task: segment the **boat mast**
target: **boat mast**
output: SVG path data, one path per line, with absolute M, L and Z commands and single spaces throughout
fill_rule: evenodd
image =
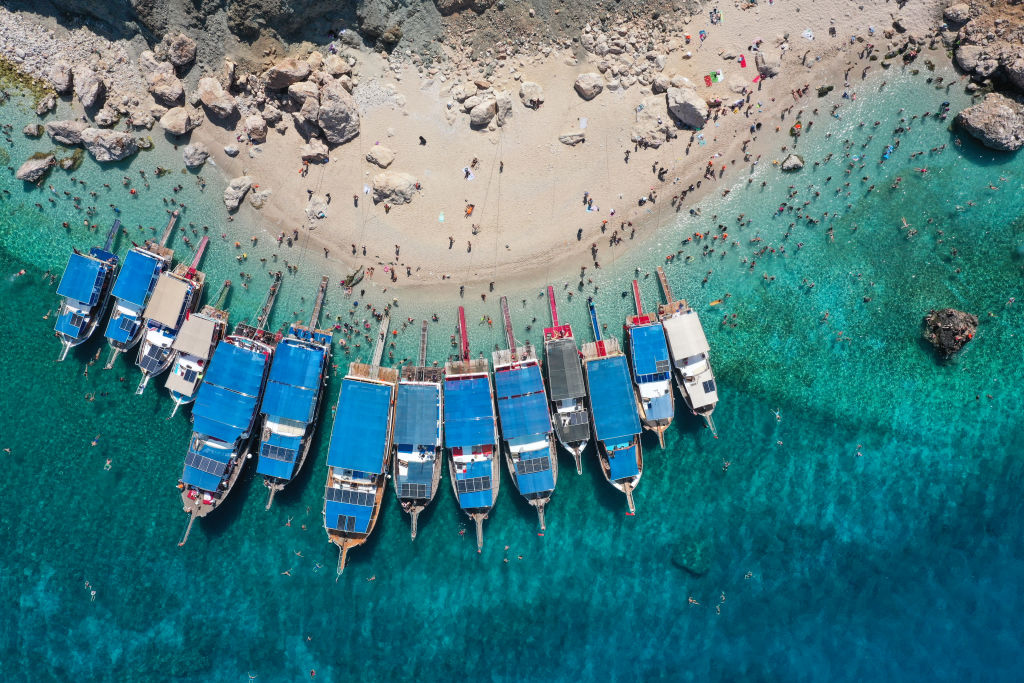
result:
M 323 276 L 320 283 L 310 319 L 309 328 L 312 330 L 316 328 L 320 315 L 321 311 L 326 295 L 329 279 L 327 276 Z
M 469 346 L 467 329 L 464 309 L 461 305 L 458 309 L 458 319 L 460 339 L 460 353 L 462 361 L 469 361 Z
M 661 287 L 665 295 L 667 303 L 671 303 L 674 299 L 672 291 L 662 267 L 658 266 L 656 270 Z
M 422 323 L 421 338 L 419 356 L 419 366 L 424 368 L 426 363 L 428 328 L 428 321 L 423 319 Z
M 548 285 L 547 290 L 552 323 L 552 327 L 559 327 L 557 312 L 555 294 L 552 286 Z
M 632 282 L 632 288 L 634 300 L 637 316 L 642 316 L 643 312 L 642 303 L 639 288 L 638 281 L 634 279 Z
M 506 297 L 502 296 L 500 300 L 500 304 L 505 328 L 506 338 L 509 350 L 511 351 L 514 358 L 516 351 L 516 346 L 510 313 Z
M 113 245 L 113 242 L 122 223 L 116 218 L 109 231 L 104 245 L 103 250 L 109 252 Z
M 175 210 L 171 212 L 171 216 L 159 242 L 160 246 L 165 246 L 171 235 L 178 219 L 179 212 Z
M 197 249 L 193 260 L 185 276 L 186 278 L 190 280 L 194 278 L 196 274 L 198 265 L 209 242 L 208 236 L 204 236 L 201 241 Z

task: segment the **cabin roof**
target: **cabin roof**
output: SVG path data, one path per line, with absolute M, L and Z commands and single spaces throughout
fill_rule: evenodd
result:
M 386 455 L 392 390 L 392 386 L 347 378 L 343 380 L 329 447 L 328 466 L 373 474 L 382 474 Z

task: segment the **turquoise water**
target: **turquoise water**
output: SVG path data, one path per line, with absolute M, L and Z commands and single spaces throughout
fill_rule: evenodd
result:
M 273 249 L 265 232 L 244 266 L 234 263 L 236 224 L 227 240 L 219 179 L 207 168 L 205 192 L 169 148 L 103 171 L 87 160 L 74 175 L 88 183 L 73 190 L 69 173 L 54 172 L 55 203 L 3 173 L 0 212 L 0 420 L 6 483 L 0 511 L 1 675 L 12 680 L 124 679 L 308 680 L 311 669 L 323 680 L 463 679 L 968 680 L 1017 678 L 1022 638 L 1021 415 L 1021 325 L 1024 157 L 993 155 L 934 120 L 915 121 L 891 160 L 877 164 L 907 101 L 915 102 L 905 116 L 965 101 L 910 76 L 891 73 L 881 95 L 865 88 L 838 120 L 826 118 L 831 98 L 797 147 L 809 166 L 784 178 L 765 160 L 748 187 L 737 168 L 718 184 L 734 192 L 700 202 L 703 215 L 673 214 L 665 199 L 658 201 L 665 228 L 654 242 L 615 259 L 603 255 L 597 299 L 602 320 L 614 334 L 632 305 L 624 293 L 636 263 L 648 307 L 659 297 L 652 269 L 678 248 L 685 252 L 666 268 L 677 295 L 690 299 L 704 320 L 721 389 L 717 440 L 680 409 L 664 451 L 646 437 L 646 474 L 636 494 L 637 516 L 626 516 L 623 498 L 603 481 L 589 452 L 580 478 L 565 459 L 544 535 L 506 477 L 479 556 L 447 482 L 410 543 L 407 524 L 392 496 L 369 543 L 350 554 L 346 573 L 335 582 L 336 553 L 320 526 L 327 439 L 315 441 L 316 456 L 267 513 L 264 489 L 249 470 L 221 510 L 197 526 L 185 548 L 175 547 L 185 522 L 176 488 L 189 433 L 188 412 L 173 417 L 161 381 L 136 398 L 133 355 L 109 372 L 85 364 L 102 348 L 97 339 L 60 365 L 52 328 L 57 299 L 43 271 L 61 271 L 71 245 L 87 247 L 98 241 L 63 190 L 101 208 L 93 220 L 103 233 L 118 203 L 125 226 L 164 226 L 164 196 L 186 203 L 181 224 L 209 225 L 213 243 L 204 264 L 211 288 L 242 270 L 255 273 L 249 291 L 236 286 L 229 301 L 233 323 L 254 312 L 264 291 L 257 257 L 301 255 L 302 247 Z M 983 320 L 978 335 L 956 360 L 941 364 L 921 340 L 920 319 L 931 308 L 952 305 L 974 312 Z M 282 325 L 309 304 L 319 274 L 305 267 L 286 279 L 272 324 Z M 548 315 L 539 291 L 508 292 L 519 335 L 537 341 Z M 455 319 L 453 301 L 431 328 L 430 357 L 445 359 Z M 701 256 L 701 245 L 678 240 L 727 225 L 729 253 Z M 584 291 L 570 302 L 562 291 L 559 313 L 589 340 Z M 812 200 L 806 211 L 842 215 L 811 226 L 777 207 Z M 502 333 L 484 324 L 471 328 L 472 353 L 489 352 Z M 14 134 L 10 164 L 48 146 Z M 395 358 L 414 355 L 416 324 L 398 335 Z M 498 317 L 497 305 L 466 299 L 468 318 Z M 866 161 L 847 178 L 842 140 Z M 327 311 L 349 321 L 347 300 L 336 294 Z M 945 143 L 947 151 L 910 159 L 909 154 Z M 13 104 L 5 106 L 7 121 L 28 120 Z M 133 200 L 119 184 L 124 174 L 139 191 Z M 181 256 L 190 252 L 178 236 L 171 242 Z M 396 319 L 433 312 L 400 309 Z M 158 163 L 175 171 L 153 179 Z M 901 216 L 919 232 L 908 239 Z M 849 180 L 849 198 L 833 190 Z M 371 294 L 378 307 L 391 295 Z

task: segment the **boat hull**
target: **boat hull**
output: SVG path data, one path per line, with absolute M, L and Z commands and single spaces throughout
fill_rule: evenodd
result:
M 251 443 L 251 437 L 232 453 L 231 462 L 232 472 L 222 481 L 222 485 L 209 503 L 203 501 L 203 491 L 186 486 L 182 492 L 182 499 L 184 511 L 197 518 L 202 518 L 220 506 L 231 492 L 245 467 L 245 463 L 250 457 L 249 447 Z M 191 496 L 192 491 L 196 493 L 195 497 Z

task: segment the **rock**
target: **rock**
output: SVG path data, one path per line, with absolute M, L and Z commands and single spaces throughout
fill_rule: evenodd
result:
M 951 24 L 958 25 L 965 23 L 970 19 L 970 7 L 965 3 L 956 3 L 946 8 L 943 13 L 944 18 Z
M 652 93 L 656 94 L 665 93 L 672 86 L 669 77 L 663 74 L 657 74 L 654 78 L 651 84 Z
M 585 131 L 576 131 L 578 132 L 567 133 L 559 136 L 559 142 L 570 146 L 574 146 L 585 141 Z
M 359 114 L 354 101 L 348 91 L 337 80 L 325 86 L 321 91 L 319 109 L 317 115 L 317 121 L 328 143 L 334 145 L 344 144 L 358 136 L 360 128 Z
M 299 112 L 293 114 L 298 132 L 305 137 L 310 137 L 319 131 L 317 125 L 319 113 L 319 105 L 318 98 L 308 98 L 303 104 Z
M 497 126 L 504 126 L 507 121 L 512 115 L 512 94 L 506 91 L 500 91 L 495 94 L 496 115 L 494 120 Z
M 86 149 L 97 162 L 119 161 L 135 154 L 139 149 L 135 137 L 125 132 L 92 128 L 86 128 L 82 133 L 82 141 Z
M 106 91 L 106 85 L 102 78 L 91 69 L 87 67 L 75 68 L 73 78 L 75 94 L 85 109 L 92 109 L 101 105 Z
M 71 68 L 65 61 L 58 61 L 50 67 L 47 73 L 48 80 L 52 83 L 55 91 L 60 95 L 68 95 L 72 90 L 73 81 Z
M 224 153 L 229 157 L 235 157 L 239 154 L 239 150 L 237 146 L 233 145 L 228 145 L 223 148 Z
M 977 329 L 979 321 L 975 315 L 951 308 L 937 311 L 933 310 L 923 319 L 924 337 L 938 352 L 944 358 L 948 358 L 957 352 L 973 338 Z
M 987 78 L 996 72 L 1000 65 L 1000 55 L 998 51 L 992 53 L 986 46 L 972 45 L 961 45 L 956 52 L 956 62 L 965 72 L 972 75 L 979 80 Z
M 45 177 L 55 162 L 55 158 L 53 153 L 29 159 L 20 166 L 14 174 L 17 179 L 32 183 L 38 183 Z
M 666 109 L 666 100 L 664 96 L 653 95 L 644 99 L 636 112 L 636 122 L 631 134 L 631 142 L 642 143 L 654 148 L 658 148 L 663 144 L 675 137 L 675 124 L 671 122 Z
M 666 92 L 666 102 L 668 112 L 684 125 L 694 128 L 702 128 L 706 123 L 709 111 L 707 103 L 703 98 L 699 96 L 694 88 L 682 88 L 670 87 Z
M 93 120 L 95 124 L 101 127 L 111 127 L 117 124 L 120 118 L 118 113 L 108 105 L 102 108 L 94 117 Z
M 183 149 L 183 160 L 186 167 L 191 168 L 201 167 L 208 160 L 210 152 L 207 147 L 201 143 L 187 144 Z
M 538 84 L 531 81 L 525 81 L 520 85 L 519 96 L 524 106 L 537 110 L 544 101 L 543 88 Z
M 260 114 L 253 114 L 245 118 L 244 125 L 244 129 L 246 134 L 252 142 L 258 144 L 265 142 L 267 134 L 267 122 Z
M 184 101 L 184 88 L 182 82 L 175 74 L 172 66 L 166 62 L 162 62 L 158 68 L 147 75 L 146 79 L 149 91 L 157 102 L 169 107 L 177 106 Z
M 670 82 L 670 87 L 682 88 L 685 87 L 693 87 L 692 82 L 687 78 L 679 74 L 676 74 L 671 77 Z
M 986 146 L 992 149 L 1003 151 L 1015 151 L 1024 146 L 1024 105 L 999 93 L 989 93 L 981 103 L 969 107 L 958 114 L 956 120 L 964 129 Z
M 465 112 L 469 112 L 475 107 L 479 104 L 484 101 L 484 97 L 480 95 L 472 95 L 464 100 L 462 103 L 462 106 Z
M 306 60 L 312 71 L 316 71 L 323 65 L 324 57 L 322 53 L 318 51 L 314 51 L 308 55 Z
M 165 62 L 157 58 L 153 51 L 146 50 L 140 53 L 137 61 L 137 65 L 141 73 L 146 76 L 160 69 Z
M 223 118 L 233 116 L 237 110 L 235 99 L 226 91 L 218 80 L 212 77 L 204 77 L 199 80 L 197 90 L 200 101 L 212 115 Z
M 328 161 L 329 149 L 323 141 L 316 137 L 311 137 L 308 142 L 300 148 L 300 155 L 302 160 L 318 163 Z
M 325 58 L 323 66 L 324 70 L 331 76 L 337 77 L 351 73 L 351 67 L 347 61 L 336 54 L 330 54 Z
M 477 129 L 486 127 L 494 117 L 497 111 L 497 108 L 495 99 L 488 98 L 478 104 L 469 112 L 470 116 L 470 126 Z
M 408 173 L 386 171 L 373 177 L 373 203 L 387 202 L 391 204 L 403 204 L 411 202 L 416 191 L 416 179 Z
M 303 81 L 288 86 L 288 96 L 300 106 L 309 98 L 319 98 L 319 93 L 318 88 L 315 83 L 307 81 Z
M 192 107 L 187 106 L 171 108 L 161 117 L 159 123 L 165 130 L 173 135 L 184 135 L 199 126 L 203 121 L 203 115 L 201 111 Z
M 261 209 L 272 194 L 271 189 L 262 189 L 258 190 L 253 190 L 249 195 L 248 201 L 254 209 Z
M 56 108 L 57 101 L 55 95 L 51 93 L 44 96 L 40 99 L 35 109 L 36 114 L 39 116 L 43 116 Z
M 76 145 L 82 142 L 81 133 L 88 127 L 87 124 L 81 121 L 69 120 L 63 120 L 45 123 L 45 131 L 54 142 L 66 145 Z
M 574 83 L 574 87 L 579 96 L 585 100 L 591 100 L 601 93 L 604 88 L 603 79 L 599 73 L 590 72 L 579 75 Z
M 781 57 L 777 55 L 768 53 L 763 51 L 760 51 L 755 54 L 755 65 L 760 75 L 765 78 L 777 76 L 781 71 Z
M 295 58 L 287 58 L 272 66 L 264 75 L 267 87 L 273 89 L 282 89 L 292 84 L 306 79 L 312 71 L 308 62 Z
M 304 210 L 308 219 L 313 220 L 321 220 L 326 218 L 328 206 L 327 199 L 325 195 L 318 193 L 314 193 L 309 198 L 306 206 Z
M 22 132 L 26 137 L 33 138 L 39 138 L 45 131 L 44 125 L 36 123 L 37 124 L 29 124 L 24 127 Z
M 450 89 L 450 96 L 457 102 L 463 103 L 468 97 L 476 96 L 477 90 L 475 84 L 469 83 L 455 83 Z
M 487 90 L 491 88 L 491 83 L 484 79 L 477 79 L 473 82 L 475 87 L 480 90 Z
M 169 60 L 174 66 L 181 67 L 185 66 L 193 62 L 196 56 L 196 44 L 194 40 L 181 32 L 169 38 L 164 39 L 167 44 L 167 55 Z
M 253 184 L 253 178 L 249 176 L 241 176 L 231 180 L 224 192 L 223 197 L 224 203 L 230 212 L 238 208 Z
M 268 104 L 259 115 L 265 123 L 272 126 L 275 125 L 281 121 L 283 117 L 282 112 L 277 108 Z
M 390 148 L 380 145 L 374 145 L 366 155 L 367 161 L 376 165 L 385 170 L 394 161 L 395 153 Z
M 801 170 L 804 166 L 804 160 L 799 155 L 793 154 L 789 154 L 784 160 L 781 165 L 781 170 L 787 172 L 793 172 Z

